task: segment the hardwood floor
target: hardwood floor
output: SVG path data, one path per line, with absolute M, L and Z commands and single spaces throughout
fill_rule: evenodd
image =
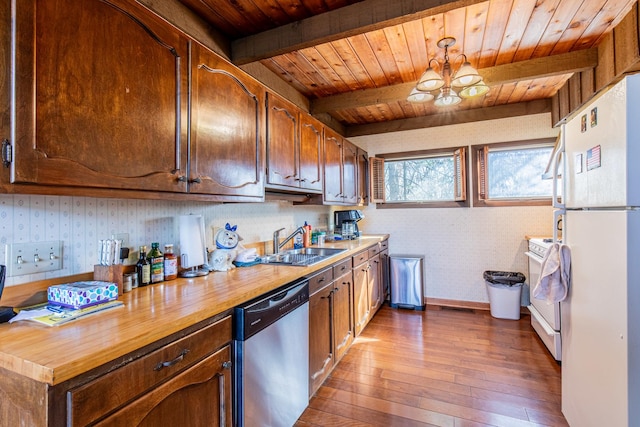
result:
M 475 312 L 447 309 L 420 312 L 394 309 L 384 306 L 366 328 L 312 399 L 295 426 L 446 426 L 450 427 L 513 426 L 568 426 L 561 412 L 560 368 L 531 328 L 529 315 L 523 315 L 520 321 L 493 319 L 489 312 Z

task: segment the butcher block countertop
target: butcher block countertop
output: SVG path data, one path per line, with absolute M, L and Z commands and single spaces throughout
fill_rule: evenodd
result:
M 389 235 L 367 235 L 357 240 L 326 243 L 325 247 L 346 248 L 345 252 L 310 267 L 275 265 L 257 265 L 250 267 L 240 267 L 227 272 L 213 272 L 205 277 L 190 279 L 178 279 L 135 289 L 121 296 L 124 306 L 101 312 L 58 326 L 50 327 L 30 321 L 0 324 L 0 367 L 42 383 L 56 385 L 115 359 L 121 357 L 226 311 L 244 302 L 348 257 L 387 238 Z

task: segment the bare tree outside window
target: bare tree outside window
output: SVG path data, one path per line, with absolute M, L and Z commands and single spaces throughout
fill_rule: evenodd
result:
M 542 180 L 541 177 L 552 151 L 552 147 L 537 147 L 533 148 L 489 151 L 488 156 L 488 199 L 550 197 L 552 193 L 552 180 Z
M 385 189 L 387 202 L 413 202 L 436 201 L 454 201 L 454 181 L 455 177 L 453 156 L 442 156 L 416 159 L 396 160 L 385 160 Z

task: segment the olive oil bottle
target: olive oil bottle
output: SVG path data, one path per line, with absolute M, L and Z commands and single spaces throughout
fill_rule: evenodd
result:
M 147 246 L 140 246 L 140 256 L 138 261 L 136 265 L 136 270 L 138 278 L 138 285 L 140 287 L 149 285 L 151 282 L 151 267 L 147 259 Z

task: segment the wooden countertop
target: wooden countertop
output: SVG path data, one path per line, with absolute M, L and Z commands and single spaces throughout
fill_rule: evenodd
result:
M 59 326 L 51 327 L 28 321 L 0 324 L 0 367 L 43 383 L 55 385 L 169 336 L 184 329 L 228 310 L 242 303 L 296 279 L 351 256 L 361 250 L 387 238 L 389 235 L 367 235 L 357 240 L 327 243 L 326 247 L 346 248 L 346 252 L 309 267 L 274 265 L 260 265 L 239 268 L 226 272 L 213 272 L 205 277 L 190 279 L 178 279 L 136 289 L 121 296 L 124 306 L 76 320 Z

